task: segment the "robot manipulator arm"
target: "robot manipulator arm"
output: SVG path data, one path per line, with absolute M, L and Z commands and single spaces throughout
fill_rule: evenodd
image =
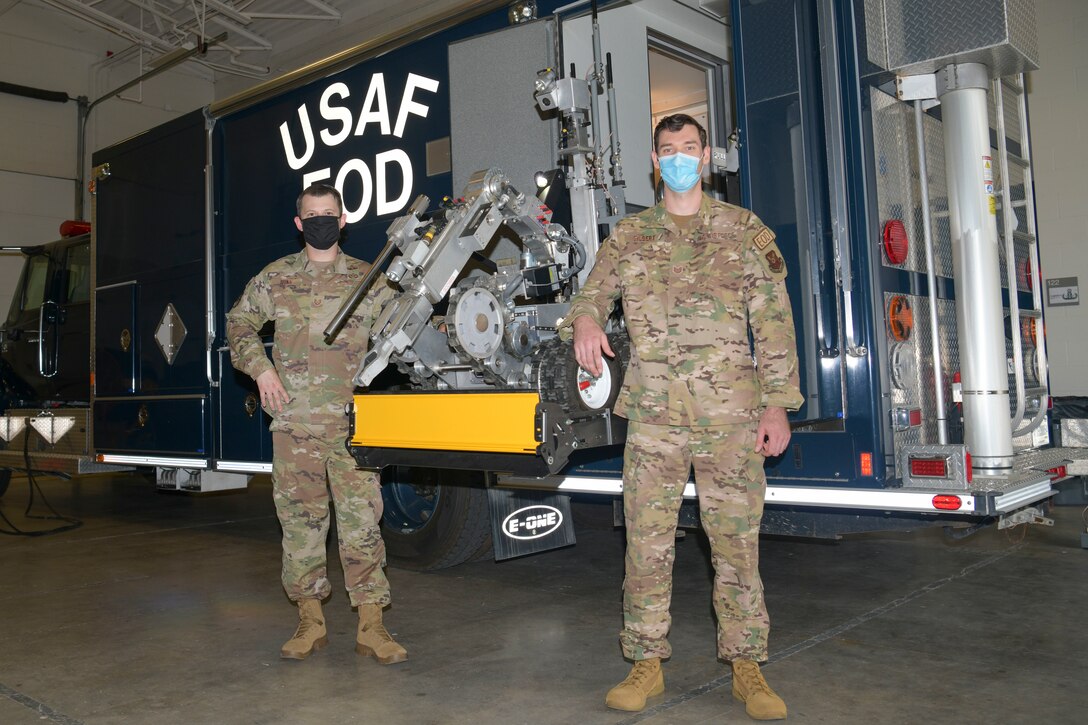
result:
M 487 331 L 504 329 L 512 323 L 513 294 L 523 292 L 532 297 L 544 297 L 562 288 L 573 275 L 568 267 L 581 267 L 585 261 L 582 246 L 557 225 L 549 224 L 550 214 L 538 199 L 517 192 L 498 168 L 476 172 L 465 189 L 465 198 L 446 210 L 444 220 L 420 221 L 416 207 L 389 227 L 389 239 L 402 251 L 389 266 L 386 275 L 402 289 L 381 312 L 371 330 L 371 348 L 362 361 L 354 383 L 368 386 L 392 361 L 411 368 L 417 384 L 451 366 L 478 368 L 491 379 L 515 379 L 514 373 L 506 374 L 504 354 L 489 337 L 475 328 L 485 324 Z M 467 287 L 462 282 L 455 295 L 450 291 L 462 276 L 473 254 L 486 251 L 503 223 L 522 242 L 521 274 L 512 269 L 486 278 L 474 277 Z M 447 318 L 451 329 L 445 333 L 430 327 L 434 308 L 449 296 L 451 316 L 456 306 L 460 316 Z M 575 249 L 575 265 L 568 265 L 566 253 L 556 255 L 556 249 Z M 529 352 L 518 349 L 514 359 L 519 360 Z M 473 312 L 471 327 L 464 315 Z M 458 323 L 463 334 L 453 334 Z

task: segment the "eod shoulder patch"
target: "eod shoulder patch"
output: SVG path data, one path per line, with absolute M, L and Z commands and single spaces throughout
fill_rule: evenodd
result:
M 764 227 L 751 239 L 760 260 L 768 275 L 775 281 L 779 281 L 785 278 L 787 273 L 785 261 L 775 241 L 775 235 L 768 227 Z
M 775 235 L 769 228 L 765 227 L 753 237 L 753 242 L 758 250 L 762 250 L 775 241 Z

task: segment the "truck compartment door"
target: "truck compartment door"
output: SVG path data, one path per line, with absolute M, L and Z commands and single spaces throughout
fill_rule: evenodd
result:
M 141 342 L 136 325 L 136 306 L 138 286 L 135 280 L 107 286 L 96 290 L 95 358 L 95 397 L 136 393 L 138 387 L 136 360 Z
M 198 395 L 165 399 L 96 400 L 93 411 L 95 447 L 97 453 L 203 456 L 207 454 L 206 439 L 207 397 Z
M 216 458 L 231 462 L 271 462 L 271 435 L 268 430 L 269 419 L 260 406 L 258 390 L 254 381 L 247 375 L 232 367 L 228 349 L 219 349 L 220 385 L 218 399 L 219 404 L 218 417 L 219 450 Z

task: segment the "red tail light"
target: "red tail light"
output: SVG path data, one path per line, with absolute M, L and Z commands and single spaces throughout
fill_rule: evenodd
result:
M 948 478 L 948 458 L 940 457 L 938 458 L 911 458 L 909 462 L 909 468 L 912 476 L 937 478 Z

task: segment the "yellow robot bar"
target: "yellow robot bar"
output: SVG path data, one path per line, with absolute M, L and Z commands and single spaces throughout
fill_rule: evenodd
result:
M 512 453 L 535 453 L 538 445 L 535 430 L 535 413 L 539 398 L 536 392 L 485 392 L 433 392 L 370 393 L 354 396 L 354 432 L 350 445 L 365 447 Z

